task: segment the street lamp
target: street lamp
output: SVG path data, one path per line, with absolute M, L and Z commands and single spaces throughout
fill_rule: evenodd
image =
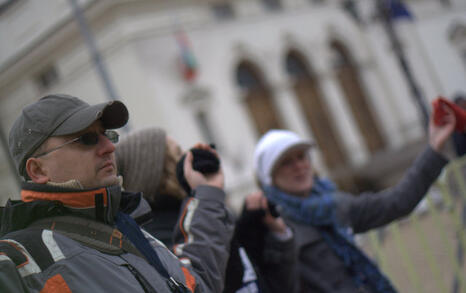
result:
M 69 0 L 72 9 L 73 15 L 78 25 L 81 34 L 84 39 L 86 47 L 88 48 L 91 58 L 96 69 L 99 77 L 103 84 L 104 90 L 106 91 L 107 97 L 110 101 L 115 99 L 119 99 L 116 89 L 109 74 L 105 65 L 103 61 L 100 53 L 95 43 L 95 40 L 77 0 Z M 121 128 L 125 132 L 129 132 L 130 128 L 130 124 L 128 122 L 125 127 Z

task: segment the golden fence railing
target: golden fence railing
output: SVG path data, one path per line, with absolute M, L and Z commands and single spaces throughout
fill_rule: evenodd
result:
M 361 237 L 360 242 L 363 248 L 378 264 L 384 273 L 388 275 L 400 292 L 419 293 L 451 293 L 466 293 L 465 245 L 466 241 L 466 155 L 464 157 L 451 161 L 425 198 L 408 218 L 401 220 L 381 229 L 367 233 Z

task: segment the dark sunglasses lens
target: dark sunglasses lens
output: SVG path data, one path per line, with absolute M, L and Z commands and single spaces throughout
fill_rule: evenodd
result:
M 105 131 L 104 135 L 113 143 L 117 143 L 119 140 L 119 135 L 116 131 L 110 130 L 106 130 L 108 131 Z
M 100 136 L 96 133 L 90 132 L 84 134 L 80 137 L 80 141 L 85 145 L 96 145 L 98 142 L 98 136 Z

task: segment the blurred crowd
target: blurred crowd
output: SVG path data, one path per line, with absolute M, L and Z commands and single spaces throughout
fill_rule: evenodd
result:
M 10 200 L 1 208 L 0 245 L 0 292 L 283 292 L 373 292 L 399 292 L 379 268 L 354 242 L 355 234 L 381 227 L 410 214 L 422 199 L 448 162 L 446 144 L 452 140 L 459 157 L 466 152 L 466 135 L 455 130 L 460 118 L 446 103 L 441 106 L 442 115 L 430 119 L 426 146 L 396 185 L 382 191 L 351 194 L 342 191 L 330 179 L 319 175 L 313 166 L 310 149 L 318 147 L 314 142 L 286 129 L 271 129 L 261 136 L 251 157 L 258 190 L 246 196 L 240 213 L 236 214 L 225 205 L 224 175 L 221 157 L 213 145 L 203 142 L 194 143 L 190 149 L 184 151 L 165 129 L 153 127 L 133 131 L 120 141 L 116 130 L 128 122 L 129 114 L 125 105 L 119 101 L 90 105 L 78 97 L 56 94 L 46 96 L 24 108 L 10 130 L 9 141 L 10 154 L 23 181 L 20 200 Z M 464 108 L 466 99 L 458 96 L 453 102 Z

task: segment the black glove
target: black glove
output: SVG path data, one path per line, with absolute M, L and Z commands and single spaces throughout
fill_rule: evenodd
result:
M 277 209 L 276 204 L 272 203 L 273 202 L 268 201 L 268 205 L 270 213 L 272 217 L 276 218 L 280 217 L 280 214 Z

